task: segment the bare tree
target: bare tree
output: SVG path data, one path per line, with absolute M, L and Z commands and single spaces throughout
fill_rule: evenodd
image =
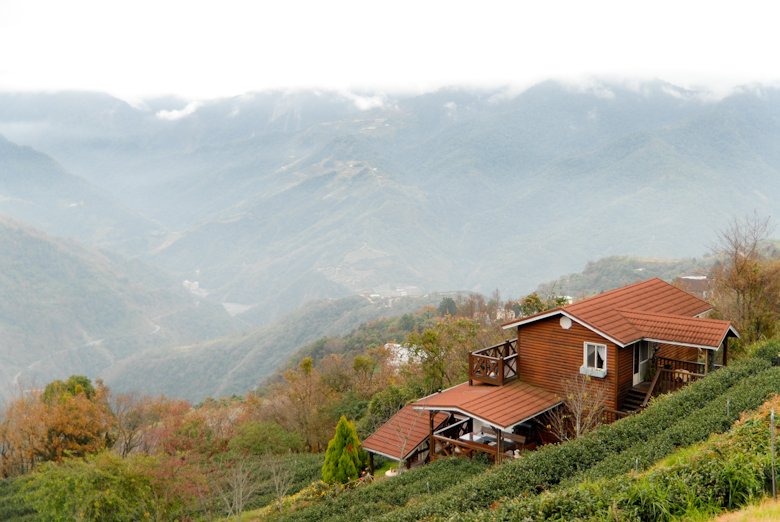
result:
M 719 260 L 710 273 L 715 285 L 713 300 L 716 316 L 733 321 L 742 334 L 745 342 L 749 344 L 763 336 L 771 336 L 780 311 L 780 262 L 775 254 L 766 243 L 775 229 L 769 218 L 761 218 L 755 216 L 743 219 L 733 218 L 725 228 L 717 232 L 717 240 L 710 248 Z
M 241 455 L 224 462 L 215 482 L 215 488 L 218 495 L 225 507 L 228 517 L 233 516 L 240 522 L 244 507 L 254 493 L 264 484 L 265 480 L 260 472 L 260 464 L 254 457 L 247 455 Z
M 597 427 L 601 421 L 601 415 L 605 407 L 608 394 L 606 387 L 594 383 L 590 377 L 585 375 L 578 375 L 573 379 L 562 380 L 563 404 L 554 410 L 546 416 L 548 426 L 558 439 L 562 441 L 575 439 Z
M 263 467 L 270 473 L 270 480 L 275 492 L 278 504 L 279 512 L 283 513 L 283 499 L 293 484 L 295 479 L 295 472 L 297 464 L 297 460 L 286 458 L 284 455 L 270 454 L 263 457 Z
M 124 458 L 143 443 L 143 429 L 146 425 L 148 414 L 149 398 L 141 396 L 139 392 L 132 391 L 127 393 L 114 395 L 110 398 L 111 407 L 116 420 L 114 431 L 115 442 L 113 448 L 120 456 Z

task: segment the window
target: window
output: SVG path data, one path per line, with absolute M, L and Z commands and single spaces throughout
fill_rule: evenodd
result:
M 591 376 L 604 378 L 607 373 L 607 346 L 602 344 L 588 343 L 584 343 L 584 364 L 580 369 L 580 373 Z

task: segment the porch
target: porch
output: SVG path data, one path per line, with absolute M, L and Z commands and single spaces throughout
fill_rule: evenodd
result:
M 517 338 L 489 347 L 469 353 L 469 384 L 472 385 L 475 381 L 502 386 L 518 378 L 518 367 Z
M 691 383 L 705 377 L 709 372 L 722 368 L 724 364 L 719 364 L 710 359 L 710 351 L 705 351 L 705 362 L 675 359 L 667 357 L 657 356 L 653 358 L 653 367 L 654 374 L 651 380 L 646 380 L 635 385 L 630 389 L 627 398 L 622 402 L 621 413 L 626 414 L 636 412 L 646 407 L 652 397 L 677 391 Z M 727 362 L 724 349 L 722 362 Z
M 474 429 L 474 421 L 470 418 L 463 418 L 451 425 L 434 432 L 432 438 L 434 451 L 430 453 L 432 460 L 453 456 L 472 458 L 480 453 L 485 454 L 492 462 L 499 463 L 506 459 L 519 458 L 522 450 L 530 451 L 536 448 L 538 442 L 527 442 L 527 436 L 508 433 L 485 426 L 477 430 Z

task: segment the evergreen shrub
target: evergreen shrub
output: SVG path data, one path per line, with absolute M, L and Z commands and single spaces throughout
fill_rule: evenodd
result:
M 341 416 L 333 439 L 329 442 L 322 470 L 323 481 L 329 484 L 338 483 L 344 484 L 358 479 L 361 472 L 364 468 L 368 459 L 367 453 L 361 447 L 354 424 L 348 421 L 345 416 Z

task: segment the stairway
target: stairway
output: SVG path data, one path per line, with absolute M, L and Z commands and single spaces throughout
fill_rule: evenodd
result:
M 645 382 L 631 388 L 625 400 L 623 401 L 621 409 L 622 411 L 633 412 L 638 411 L 642 409 L 642 403 L 643 403 L 650 384 Z

